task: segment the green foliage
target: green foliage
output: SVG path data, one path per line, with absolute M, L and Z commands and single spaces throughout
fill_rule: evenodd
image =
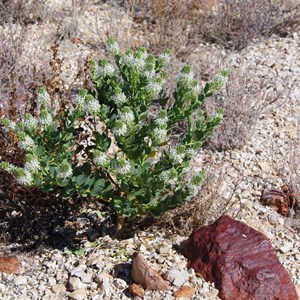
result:
M 205 99 L 221 88 L 228 74 L 224 71 L 201 89 L 198 81 L 194 80 L 191 68 L 186 65 L 180 72 L 172 99 L 167 96 L 163 88 L 168 75 L 164 68 L 170 59 L 170 51 L 166 50 L 157 57 L 148 54 L 145 48 L 141 48 L 134 52 L 130 50 L 122 54 L 114 40 L 108 40 L 108 50 L 114 58 L 117 69 L 105 59 L 90 62 L 91 78 L 95 87 L 91 90 L 81 90 L 72 102 L 73 106 L 63 111 L 50 97 L 44 88 L 40 88 L 37 100 L 37 110 L 35 115 L 27 114 L 24 121 L 16 124 L 8 119 L 3 119 L 2 123 L 8 131 L 12 131 L 18 136 L 19 146 L 25 153 L 24 167 L 18 167 L 6 162 L 1 162 L 0 167 L 15 175 L 20 184 L 37 187 L 44 191 L 59 191 L 63 197 L 95 197 L 109 203 L 118 214 L 126 216 L 142 216 L 150 213 L 157 216 L 196 195 L 205 174 L 203 170 L 194 177 L 188 176 L 191 172 L 190 161 L 202 144 L 210 135 L 222 118 L 222 110 L 218 110 L 213 116 L 207 117 L 200 108 Z M 176 123 L 188 120 L 188 131 L 178 144 L 172 145 L 169 141 Z

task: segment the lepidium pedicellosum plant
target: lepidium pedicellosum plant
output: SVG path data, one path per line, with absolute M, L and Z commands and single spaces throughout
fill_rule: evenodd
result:
M 213 116 L 206 116 L 201 109 L 203 102 L 222 87 L 227 77 L 227 71 L 222 71 L 213 81 L 206 83 L 202 89 L 198 81 L 194 79 L 190 66 L 184 66 L 177 78 L 177 86 L 171 98 L 166 95 L 164 88 L 168 75 L 165 69 L 170 60 L 170 51 L 166 50 L 158 56 L 148 54 L 144 47 L 135 51 L 129 50 L 122 54 L 115 40 L 109 39 L 107 48 L 114 59 L 114 65 L 104 59 L 90 62 L 91 77 L 94 87 L 90 90 L 83 89 L 72 101 L 72 105 L 62 113 L 44 88 L 40 89 L 37 98 L 37 109 L 35 114 L 26 114 L 23 121 L 16 123 L 6 118 L 2 120 L 2 124 L 7 132 L 12 131 L 18 138 L 18 146 L 24 151 L 25 162 L 19 167 L 5 161 L 0 162 L 0 167 L 8 172 L 13 173 L 19 183 L 26 186 L 34 186 L 44 191 L 59 191 L 63 197 L 95 197 L 110 204 L 119 216 L 139 217 L 151 214 L 157 216 L 192 198 L 197 194 L 205 174 L 203 171 L 191 177 L 191 160 L 221 120 L 223 110 L 218 110 Z M 188 129 L 184 136 L 175 143 L 169 142 L 177 122 L 187 121 Z M 80 138 L 85 130 L 84 139 Z

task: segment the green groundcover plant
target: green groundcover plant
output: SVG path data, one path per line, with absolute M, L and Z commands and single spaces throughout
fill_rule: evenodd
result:
M 6 132 L 12 132 L 18 137 L 18 145 L 24 152 L 24 164 L 17 166 L 3 160 L 0 164 L 0 168 L 12 173 L 21 185 L 38 187 L 42 191 L 59 191 L 64 198 L 75 197 L 96 197 L 100 200 L 108 202 L 119 216 L 141 217 L 150 214 L 157 216 L 187 200 L 192 199 L 197 193 L 205 173 L 202 171 L 195 176 L 191 176 L 191 159 L 222 118 L 222 110 L 218 110 L 213 116 L 207 117 L 200 108 L 205 100 L 222 87 L 227 76 L 227 72 L 223 71 L 211 82 L 206 83 L 202 88 L 197 80 L 194 80 L 193 73 L 189 66 L 184 66 L 177 78 L 177 85 L 172 97 L 168 97 L 163 89 L 168 75 L 164 68 L 170 60 L 170 51 L 166 50 L 157 57 L 147 53 L 146 48 L 140 48 L 135 52 L 131 50 L 121 53 L 116 42 L 110 38 L 107 48 L 114 59 L 114 65 L 103 59 L 98 62 L 91 61 L 90 66 L 93 89 L 89 90 L 82 89 L 67 107 L 62 108 L 50 96 L 44 88 L 39 88 L 36 111 L 32 114 L 26 114 L 24 120 L 16 123 L 6 118 L 2 119 L 2 126 Z M 187 121 L 188 129 L 185 135 L 175 144 L 169 141 L 177 122 Z

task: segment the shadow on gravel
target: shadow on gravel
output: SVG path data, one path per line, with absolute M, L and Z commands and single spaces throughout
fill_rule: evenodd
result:
M 101 236 L 114 234 L 114 220 L 111 213 L 101 214 L 101 206 L 104 206 L 96 199 L 82 199 L 70 201 L 64 200 L 54 194 L 40 192 L 36 189 L 21 189 L 15 182 L 14 178 L 10 175 L 0 170 L 0 188 L 4 193 L 0 200 L 0 242 L 1 250 L 5 252 L 5 247 L 9 245 L 9 252 L 22 251 L 34 251 L 41 247 L 47 247 L 59 249 L 67 248 L 73 250 L 77 250 L 80 246 L 82 241 L 87 240 L 92 241 Z M 110 207 L 104 207 L 107 213 Z

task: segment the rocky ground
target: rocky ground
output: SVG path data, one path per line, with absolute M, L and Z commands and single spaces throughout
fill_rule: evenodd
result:
M 223 178 L 218 190 L 228 202 L 227 214 L 233 216 L 265 234 L 271 241 L 282 263 L 291 276 L 300 295 L 300 225 L 299 216 L 282 217 L 271 208 L 264 206 L 258 201 L 264 187 L 279 187 L 293 175 L 299 174 L 300 161 L 299 152 L 291 146 L 300 142 L 300 108 L 299 104 L 300 94 L 300 36 L 295 32 L 291 37 L 281 38 L 275 36 L 267 40 L 259 41 L 238 53 L 227 51 L 204 44 L 198 46 L 188 59 L 192 64 L 203 59 L 206 55 L 222 57 L 224 66 L 245 66 L 254 81 L 263 78 L 272 83 L 268 88 L 270 92 L 275 90 L 284 92 L 281 97 L 263 110 L 246 145 L 240 149 L 229 150 L 219 152 L 205 149 L 195 158 L 194 165 L 195 169 L 208 168 L 215 178 Z M 181 253 L 181 243 L 187 239 L 187 235 L 174 234 L 170 229 L 151 227 L 147 230 L 137 231 L 131 238 L 122 240 L 114 239 L 108 235 L 96 238 L 93 242 L 83 240 L 77 253 L 50 248 L 41 248 L 36 253 L 28 252 L 14 252 L 15 245 L 3 244 L 0 251 L 6 255 L 17 255 L 21 263 L 19 271 L 14 275 L 0 274 L 0 299 L 132 299 L 127 287 L 130 283 L 130 266 L 132 253 L 138 249 L 150 265 L 161 273 L 167 272 L 175 274 L 176 279 L 168 292 L 146 292 L 145 299 L 174 299 L 172 294 L 184 282 L 195 288 L 195 295 L 192 299 L 218 299 L 218 292 L 211 284 L 196 276 L 193 270 L 187 270 L 187 260 Z M 93 55 L 104 53 L 104 49 L 91 50 L 97 38 L 104 42 L 108 28 L 107 24 L 111 19 L 111 7 L 103 5 L 100 9 L 91 7 L 80 20 L 80 43 L 72 43 L 69 39 L 63 42 L 59 54 L 65 57 L 64 65 L 66 78 L 75 71 L 74 57 Z M 127 46 L 132 42 L 131 35 L 134 25 L 127 15 L 117 12 L 118 18 L 113 21 L 121 25 L 118 33 Z M 48 24 L 47 30 L 41 25 L 32 25 L 31 37 L 38 36 L 43 32 L 41 52 L 48 49 L 55 31 L 55 24 Z M 75 218 L 81 230 L 89 226 L 89 219 Z M 250 107 L 257 99 L 247 99 Z M 137 38 L 142 38 L 142 33 L 135 33 Z M 28 43 L 33 43 L 29 38 Z

